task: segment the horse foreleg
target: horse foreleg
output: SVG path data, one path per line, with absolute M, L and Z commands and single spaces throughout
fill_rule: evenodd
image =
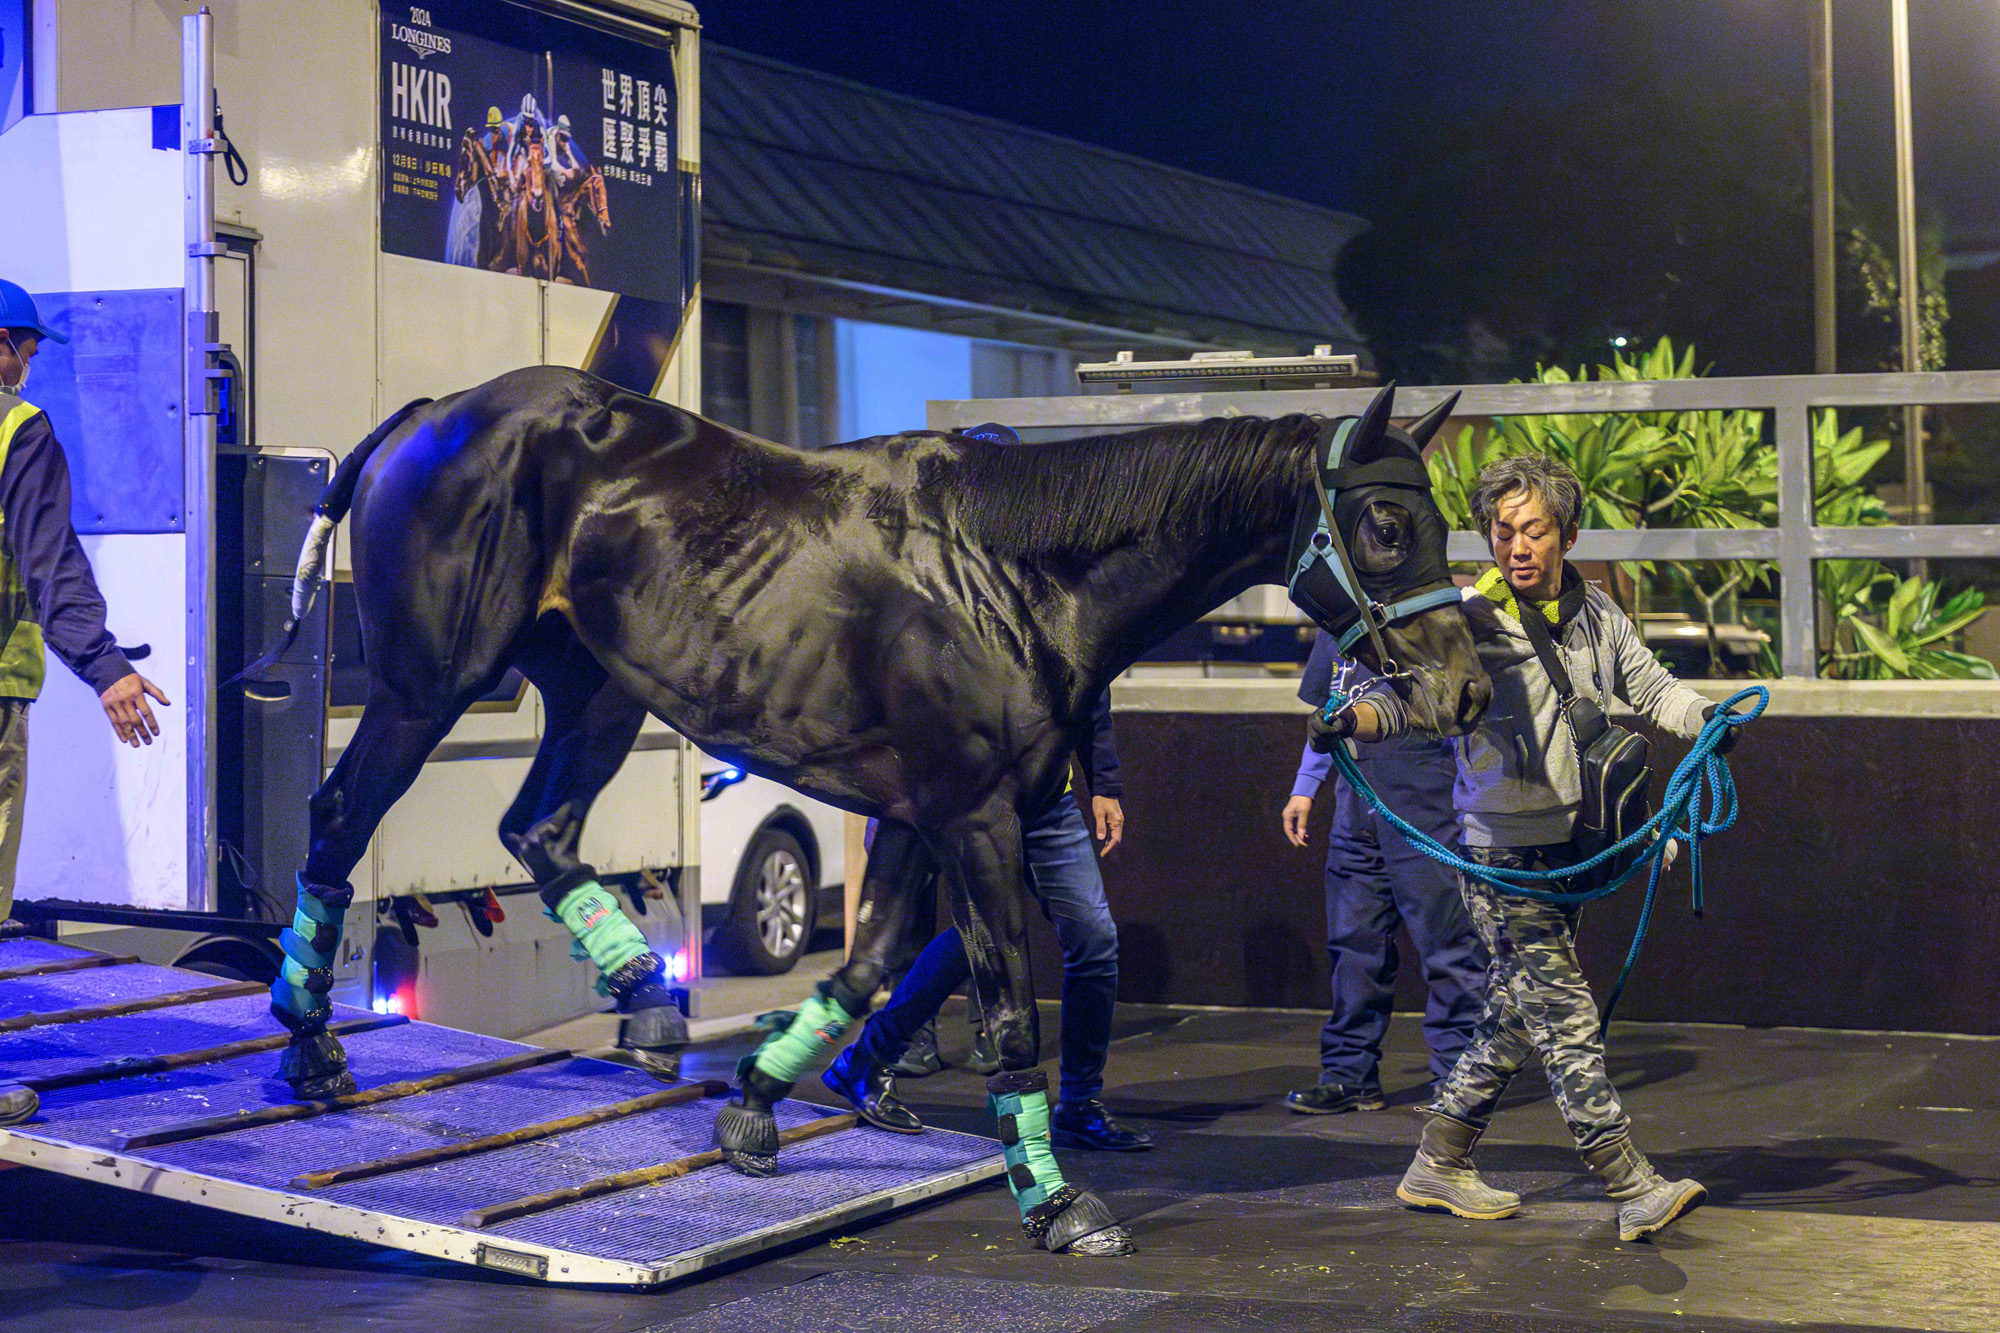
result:
M 1130 1237 L 1101 1199 L 1066 1182 L 1052 1152 L 1047 1073 L 1039 1067 L 1039 1024 L 1025 940 L 1025 857 L 1019 816 L 1010 805 L 969 824 L 955 835 L 956 864 L 944 866 L 954 916 L 968 955 L 978 999 L 1001 1060 L 1002 1070 L 987 1081 L 989 1099 L 1008 1167 L 1007 1181 L 1019 1208 L 1023 1230 L 1032 1241 L 1049 1251 L 1094 1256 L 1127 1254 L 1133 1249 Z
M 853 946 L 847 963 L 802 1004 L 790 1023 L 739 1064 L 740 1098 L 717 1114 L 715 1140 L 729 1166 L 747 1175 L 774 1175 L 779 1135 L 773 1110 L 822 1050 L 840 1039 L 850 1024 L 865 1015 L 903 933 L 906 921 L 934 864 L 910 826 L 886 820 L 880 824 L 866 866 Z
M 522 668 L 542 692 L 545 722 L 542 741 L 523 787 L 500 824 L 500 838 L 533 878 L 548 913 L 569 928 L 580 952 L 598 967 L 598 988 L 615 1000 L 621 1019 L 618 1046 L 629 1051 L 647 1071 L 664 1080 L 677 1079 L 689 1028 L 667 988 L 664 961 L 578 853 L 583 824 L 594 801 L 620 768 L 646 716 L 643 705 L 619 688 L 561 622 L 552 618 L 543 624 L 562 626 L 523 655 Z

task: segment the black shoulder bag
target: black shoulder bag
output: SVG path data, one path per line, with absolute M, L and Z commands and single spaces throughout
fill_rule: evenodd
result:
M 1521 599 L 1522 626 L 1560 698 L 1559 708 L 1569 727 L 1577 750 L 1583 796 L 1572 843 L 1580 860 L 1589 859 L 1638 830 L 1651 818 L 1649 744 L 1644 736 L 1610 722 L 1597 702 L 1577 694 L 1554 646 L 1545 619 L 1540 610 Z M 1574 893 L 1605 886 L 1623 873 L 1642 855 L 1643 847 L 1634 845 L 1587 873 L 1571 878 L 1566 887 Z

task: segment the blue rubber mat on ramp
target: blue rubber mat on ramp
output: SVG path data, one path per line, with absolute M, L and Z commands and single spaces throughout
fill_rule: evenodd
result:
M 461 1220 L 470 1210 L 708 1151 L 720 1098 L 707 1098 L 452 1161 L 312 1191 L 291 1184 L 300 1175 L 554 1120 L 661 1090 L 666 1085 L 623 1065 L 577 1057 L 370 1106 L 128 1151 L 127 1139 L 167 1127 L 291 1103 L 274 1050 L 162 1073 L 44 1092 L 41 1114 L 17 1135 L 100 1155 L 91 1166 L 168 1171 L 174 1180 L 226 1182 L 241 1189 L 177 1194 L 207 1201 L 268 1191 L 270 1200 L 235 1209 L 288 1220 L 294 1200 L 307 1199 L 349 1210 L 338 1223 L 364 1239 L 430 1238 L 446 1257 L 463 1258 L 435 1229 L 468 1233 Z M 720 1167 L 518 1218 L 471 1237 L 588 1256 L 659 1273 L 686 1271 L 690 1255 L 742 1253 L 764 1234 L 774 1243 L 1000 1174 L 998 1144 L 984 1138 L 933 1130 L 918 1136 L 891 1135 L 862 1125 L 785 1149 L 777 1178 L 752 1180 Z M 255 995 L 0 1034 L 0 1078 L 42 1078 L 112 1061 L 206 1048 L 282 1032 L 262 996 Z M 522 1044 L 413 1021 L 344 1037 L 355 1080 L 363 1090 L 536 1050 Z M 216 984 L 215 979 L 167 968 L 122 965 L 0 983 L 0 1016 L 63 1010 Z M 0 945 L 0 968 L 62 956 L 40 941 Z M 778 1108 L 781 1129 L 804 1124 L 829 1112 L 793 1099 Z M 353 1229 L 357 1216 L 383 1219 L 374 1236 Z M 41 957 L 9 958 L 23 944 L 40 946 Z M 46 1152 L 29 1164 L 49 1166 L 63 1155 Z M 362 1017 L 362 1011 L 336 1006 L 336 1019 Z

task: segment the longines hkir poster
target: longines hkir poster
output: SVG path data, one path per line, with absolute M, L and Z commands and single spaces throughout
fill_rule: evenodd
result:
M 382 248 L 389 253 L 586 286 L 670 303 L 680 298 L 681 180 L 676 152 L 678 107 L 671 50 L 497 0 L 437 0 L 427 5 L 383 6 L 380 117 L 383 157 Z

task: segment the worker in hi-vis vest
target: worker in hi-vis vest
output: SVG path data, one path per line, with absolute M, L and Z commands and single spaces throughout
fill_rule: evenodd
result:
M 22 397 L 40 340 L 68 341 L 44 325 L 29 294 L 15 283 L 0 280 L 0 921 L 11 912 L 24 811 L 29 704 L 39 695 L 45 672 L 45 644 L 98 695 L 120 742 L 149 745 L 160 732 L 146 696 L 167 705 L 165 693 L 134 670 L 106 626 L 105 603 L 71 522 L 71 487 L 67 461 L 45 414 Z M 0 1125 L 20 1122 L 36 1113 L 35 1093 L 18 1085 L 0 1083 Z

